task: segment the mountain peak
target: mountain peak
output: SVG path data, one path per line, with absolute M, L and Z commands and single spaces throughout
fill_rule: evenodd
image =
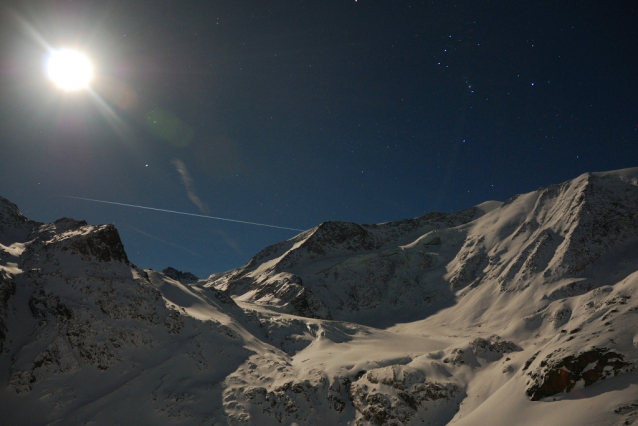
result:
M 189 272 L 183 272 L 176 269 L 172 267 L 168 267 L 161 271 L 162 273 L 171 278 L 177 281 L 184 282 L 190 282 L 197 281 L 200 279 L 193 274 Z
M 504 203 L 492 201 L 454 213 L 430 213 L 416 218 L 370 225 L 331 221 L 323 223 L 291 240 L 274 245 L 257 255 L 244 267 L 211 277 L 207 284 L 253 303 L 293 310 L 292 299 L 281 298 L 282 289 L 292 286 L 288 276 L 295 276 L 297 285 L 303 283 L 303 297 L 310 297 L 323 313 L 309 313 L 311 317 L 332 318 L 365 323 L 370 325 L 384 323 L 380 319 L 388 316 L 405 320 L 422 318 L 442 306 L 451 304 L 460 290 L 467 295 L 484 282 L 496 283 L 498 291 L 523 291 L 533 285 L 575 278 L 616 244 L 634 239 L 638 234 L 638 187 L 635 182 L 638 168 L 614 172 L 582 175 L 571 181 L 516 196 Z
M 4 207 L 0 249 L 0 377 L 4 377 L 0 418 L 16 424 L 130 423 L 130 419 L 150 419 L 157 424 L 351 424 L 355 425 L 482 424 L 510 425 L 513 417 L 524 424 L 630 424 L 635 419 L 638 348 L 635 325 L 638 302 L 638 168 L 611 172 L 584 174 L 572 180 L 516 196 L 503 203 L 492 201 L 454 213 L 430 213 L 415 218 L 376 224 L 329 221 L 262 250 L 244 266 L 203 280 L 170 267 L 161 272 L 141 270 L 129 262 L 115 227 L 63 218 L 49 224 L 30 223 L 11 202 L 0 201 Z
M 25 241 L 30 231 L 37 223 L 29 220 L 22 214 L 17 205 L 2 197 L 0 197 L 0 244 L 10 244 L 16 241 Z

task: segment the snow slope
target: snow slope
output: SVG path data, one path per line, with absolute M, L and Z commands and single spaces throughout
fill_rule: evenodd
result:
M 0 197 L 0 384 L 0 423 L 4 424 L 327 425 L 505 424 L 632 424 L 638 417 L 638 255 L 638 168 L 585 175 L 565 183 L 514 197 L 504 203 L 492 201 L 454 214 L 431 213 L 418 218 L 370 226 L 328 221 L 291 239 L 266 248 L 243 267 L 204 279 L 168 268 L 163 272 L 141 270 L 129 262 L 116 230 L 112 225 L 95 226 L 65 218 L 46 225 L 24 219 L 15 205 Z

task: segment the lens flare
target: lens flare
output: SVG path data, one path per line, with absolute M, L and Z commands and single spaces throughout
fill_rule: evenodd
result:
M 93 68 L 88 58 L 80 52 L 70 49 L 60 49 L 51 53 L 47 63 L 47 75 L 57 86 L 66 91 L 73 91 L 87 88 L 93 76 Z

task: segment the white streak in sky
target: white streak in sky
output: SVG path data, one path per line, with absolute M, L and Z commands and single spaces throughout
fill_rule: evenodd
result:
M 208 213 L 208 209 L 206 205 L 198 198 L 194 191 L 192 183 L 193 183 L 192 179 L 184 163 L 180 159 L 176 158 L 172 161 L 180 175 L 186 189 L 188 197 L 199 209 L 203 213 Z
M 259 223 L 217 217 L 183 212 L 155 208 L 114 202 L 70 196 L 61 195 L 61 197 L 103 203 L 115 205 L 131 207 L 150 210 L 192 216 L 239 223 L 259 226 L 303 232 L 304 230 L 300 229 L 285 227 Z

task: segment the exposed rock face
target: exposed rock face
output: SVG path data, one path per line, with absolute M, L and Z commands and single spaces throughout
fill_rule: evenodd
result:
M 533 402 L 543 398 L 555 395 L 562 392 L 570 392 L 580 381 L 583 387 L 588 387 L 601 380 L 618 375 L 634 369 L 633 363 L 625 361 L 625 356 L 605 348 L 593 348 L 574 355 L 566 355 L 558 351 L 553 352 L 546 356 L 539 364 L 538 368 L 527 373 L 531 380 L 526 392 Z
M 25 241 L 29 231 L 39 224 L 37 222 L 31 221 L 24 217 L 15 204 L 0 196 L 0 244 L 8 245 L 17 241 Z
M 183 272 L 171 267 L 168 267 L 161 271 L 167 276 L 178 281 L 183 282 L 193 282 L 198 280 L 199 278 L 193 274 L 189 272 Z
M 330 253 L 341 252 L 356 252 L 372 250 L 379 247 L 380 243 L 364 228 L 358 224 L 342 222 L 324 222 L 316 228 L 315 232 L 308 238 L 296 249 L 287 253 L 277 264 L 276 272 L 289 270 L 298 264 L 300 260 L 313 259 L 325 256 Z
M 180 311 L 169 308 L 161 293 L 149 280 L 149 275 L 129 262 L 117 231 L 112 225 L 92 226 L 85 222 L 64 218 L 48 225 L 27 221 L 9 204 L 9 226 L 3 229 L 4 240 L 0 268 L 0 365 L 8 369 L 2 373 L 8 380 L 4 387 L 24 398 L 46 399 L 53 407 L 49 419 L 65 423 L 69 421 L 65 413 L 84 398 L 91 398 L 91 388 L 120 388 L 122 379 L 133 381 L 139 367 L 158 369 L 158 374 L 151 374 L 149 383 L 139 383 L 141 395 L 150 395 L 149 384 L 153 390 L 153 403 L 160 411 L 174 390 L 166 391 L 160 379 L 181 370 L 182 375 L 191 368 L 199 373 L 191 376 L 212 377 L 230 374 L 249 354 L 236 332 L 217 321 L 198 321 Z M 222 312 L 241 310 L 225 293 L 212 289 L 202 291 L 218 302 Z M 219 344 L 233 361 L 220 364 L 217 358 Z M 83 383 L 85 374 L 97 381 L 88 388 L 79 385 L 70 388 L 68 383 Z M 193 383 L 189 388 L 192 396 L 196 394 L 205 395 L 207 391 Z M 182 407 L 168 415 L 180 418 L 191 416 Z M 100 377 L 100 372 L 114 370 L 118 372 Z M 194 380 L 185 375 L 178 380 Z M 158 364 L 155 360 L 158 354 L 162 361 Z
M 480 368 L 485 364 L 500 360 L 504 355 L 523 350 L 516 343 L 503 339 L 497 335 L 492 335 L 488 338 L 478 337 L 474 338 L 466 344 L 461 346 L 448 348 L 444 353 L 438 355 L 436 358 L 440 358 L 444 364 L 450 364 L 453 366 L 467 366 L 471 368 Z
M 2 354 L 7 330 L 6 325 L 8 310 L 8 302 L 11 296 L 15 295 L 16 288 L 13 275 L 3 270 L 0 270 L 0 354 Z
M 575 184 L 568 213 L 569 223 L 572 227 L 566 232 L 565 239 L 558 254 L 556 268 L 571 274 L 578 273 L 597 260 L 606 249 L 618 243 L 635 237 L 638 232 L 638 217 L 636 213 L 638 206 L 638 187 L 630 180 L 617 179 L 612 176 L 601 176 L 589 175 Z
M 35 352 L 28 346 L 18 349 L 14 355 L 10 383 L 17 394 L 31 391 L 34 383 L 56 374 L 77 372 L 82 366 L 91 365 L 101 370 L 106 370 L 121 362 L 130 348 L 153 347 L 152 330 L 163 329 L 165 333 L 179 333 L 184 321 L 174 316 L 166 308 L 159 292 L 152 287 L 142 272 L 123 263 L 104 267 L 99 264 L 105 260 L 104 254 L 117 253 L 118 245 L 114 247 L 101 247 L 93 260 L 85 261 L 85 271 L 94 271 L 84 276 L 78 276 L 76 269 L 70 276 L 60 269 L 48 271 L 44 268 L 33 269 L 20 276 L 21 285 L 29 288 L 28 308 L 35 322 L 33 326 L 43 347 L 40 351 Z M 61 247 L 90 247 L 84 235 L 78 235 L 79 242 L 69 241 Z M 73 254 L 80 262 L 92 254 L 79 249 Z M 44 244 L 46 253 L 51 254 L 51 246 Z M 28 256 L 36 256 L 39 251 L 30 251 Z M 31 258 L 29 264 L 35 261 Z M 69 254 L 61 249 L 62 253 Z
M 235 415 L 232 419 L 249 419 L 257 423 L 274 418 L 278 423 L 299 422 L 312 425 L 332 424 L 346 417 L 355 417 L 355 425 L 399 425 L 420 424 L 429 415 L 442 415 L 439 419 L 450 418 L 457 409 L 453 408 L 463 394 L 463 389 L 455 383 L 428 381 L 421 371 L 401 365 L 394 365 L 369 371 L 362 371 L 354 376 L 341 376 L 329 378 L 317 370 L 306 380 L 286 380 L 283 384 L 276 386 L 245 386 L 245 380 L 256 368 L 258 362 L 272 364 L 284 378 L 293 371 L 290 365 L 280 360 L 261 357 L 254 357 L 242 368 L 245 372 L 234 376 L 229 380 L 233 385 L 225 399 L 233 405 L 252 406 L 251 411 L 243 410 Z M 324 411 L 320 418 L 315 415 L 317 408 L 328 404 L 329 412 Z
M 294 370 L 288 359 L 273 353 L 258 355 L 253 355 L 232 374 L 225 381 L 226 386 L 223 397 L 230 424 L 250 423 L 254 424 L 267 423 L 288 423 L 297 422 L 301 424 L 318 425 L 324 422 L 330 423 L 337 420 L 335 413 L 327 413 L 323 410 L 323 416 L 319 417 L 319 407 L 324 404 L 333 405 L 332 399 L 334 394 L 325 375 L 313 370 L 306 379 L 299 379 L 295 377 Z M 278 379 L 276 383 L 260 380 L 259 369 L 267 368 L 277 372 Z
M 289 381 L 280 386 L 276 387 L 270 391 L 263 387 L 252 387 L 246 390 L 245 395 L 246 399 L 261 408 L 263 414 L 267 416 L 271 416 L 279 422 L 289 419 L 293 419 L 307 423 L 312 418 L 312 409 L 308 410 L 305 406 L 307 404 L 311 406 L 318 405 L 319 400 L 327 387 L 327 382 L 323 378 L 316 384 L 312 384 L 309 380 L 301 381 Z M 337 401 L 336 408 L 343 410 L 344 403 L 341 405 Z
M 429 409 L 433 410 L 442 405 L 450 404 L 462 393 L 462 389 L 454 383 L 443 383 L 427 381 L 423 374 L 418 371 L 396 365 L 370 371 L 350 386 L 350 397 L 355 408 L 363 416 L 355 424 L 397 425 L 410 424 L 420 414 Z
M 456 259 L 461 266 L 456 270 L 450 280 L 450 283 L 453 289 L 459 289 L 468 285 L 475 286 L 479 284 L 482 277 L 482 272 L 488 264 L 489 260 L 487 255 L 484 251 L 480 251 L 477 253 L 473 253 L 470 251 L 461 251 L 458 258 Z
M 39 226 L 34 229 L 29 236 L 31 240 L 21 256 L 23 266 L 28 267 L 35 264 L 47 264 L 51 267 L 58 266 L 65 256 L 78 256 L 84 261 L 110 262 L 111 261 L 128 263 L 128 259 L 118 232 L 113 225 L 90 226 L 84 221 L 76 221 L 72 219 L 62 218 L 53 223 Z
M 22 214 L 16 205 L 10 201 L 5 198 L 0 197 L 0 222 L 3 227 L 2 231 L 16 229 L 14 228 L 19 228 L 30 221 L 25 217 Z
M 578 281 L 571 282 L 557 289 L 545 297 L 550 300 L 558 300 L 570 297 L 581 295 L 586 293 L 595 288 L 596 286 L 594 282 L 587 280 L 576 280 Z
M 502 354 L 520 351 L 523 350 L 518 345 L 511 341 L 503 340 L 498 336 L 492 335 L 487 339 L 479 337 L 474 339 L 470 342 L 470 347 L 473 353 L 477 356 L 484 353 Z
M 426 270 L 439 264 L 439 255 L 423 249 L 414 254 L 397 249 L 395 245 L 401 242 L 408 242 L 426 232 L 457 226 L 470 221 L 478 214 L 476 207 L 452 214 L 431 213 L 419 218 L 374 225 L 360 225 L 342 222 L 326 222 L 287 241 L 270 246 L 260 252 L 245 266 L 222 275 L 211 276 L 208 285 L 221 289 L 235 296 L 250 293 L 250 299 L 269 306 L 277 306 L 285 312 L 316 318 L 342 318 L 344 312 L 373 311 L 381 308 L 380 300 L 386 297 L 393 308 L 400 308 L 408 304 L 426 305 L 434 300 L 438 290 L 424 292 L 418 278 L 404 273 L 405 269 Z M 424 247 L 441 246 L 441 238 L 435 236 L 423 243 Z M 340 288 L 338 294 L 332 292 L 333 288 Z M 269 267 L 262 266 L 272 263 Z

